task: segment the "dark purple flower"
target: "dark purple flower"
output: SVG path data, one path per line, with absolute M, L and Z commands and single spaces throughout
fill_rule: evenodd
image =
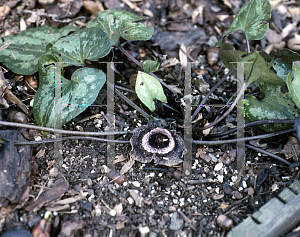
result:
M 178 135 L 170 131 L 159 126 L 154 126 L 150 123 L 149 125 L 141 126 L 133 130 L 133 135 L 130 141 L 132 146 L 132 149 L 130 153 L 131 158 L 140 162 L 145 163 L 150 163 L 153 159 L 155 163 L 168 166 L 173 166 L 178 164 L 182 162 L 182 158 L 184 149 L 184 142 L 182 138 Z

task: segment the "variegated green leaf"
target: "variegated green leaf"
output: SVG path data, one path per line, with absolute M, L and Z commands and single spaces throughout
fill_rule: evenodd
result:
M 10 35 L 3 38 L 5 42 L 9 44 L 7 48 L 0 52 L 0 61 L 11 70 L 15 73 L 25 75 L 30 75 L 34 73 L 38 70 L 38 61 L 41 56 L 46 53 L 48 44 L 52 44 L 56 41 L 63 36 L 65 36 L 71 32 L 76 30 L 79 28 L 69 25 L 61 28 L 58 28 L 47 26 L 36 28 L 31 28 L 21 32 L 19 35 Z
M 271 17 L 271 6 L 268 0 L 251 0 L 241 8 L 237 13 L 232 23 L 229 28 L 226 32 L 223 37 L 227 36 L 231 33 L 237 30 L 241 30 L 245 32 L 246 37 L 248 41 L 254 40 L 258 40 L 262 39 L 268 30 L 270 25 L 264 21 Z M 217 47 L 221 45 L 221 41 L 218 41 Z
M 111 44 L 114 45 L 118 44 L 120 36 L 121 37 L 127 40 L 150 40 L 154 32 L 153 26 L 147 27 L 141 22 L 136 22 L 144 19 L 144 16 L 138 16 L 127 11 L 117 9 L 105 10 L 107 11 L 100 12 L 93 18 L 89 21 L 86 27 L 88 28 L 93 27 L 97 27 L 101 29 L 110 36 L 111 40 Z
M 85 60 L 95 61 L 99 58 L 105 57 L 111 50 L 111 46 L 109 38 L 109 35 L 108 35 L 100 29 L 96 27 L 91 27 L 93 28 L 88 28 L 80 30 L 69 36 L 62 38 L 55 43 L 52 48 L 53 52 L 57 54 L 62 57 L 65 62 L 71 65 L 75 65 L 79 66 L 85 64 Z
M 293 101 L 300 110 L 300 70 L 296 62 L 294 62 L 293 65 L 293 72 L 294 78 L 292 82 L 292 76 L 290 72 L 287 79 L 287 85 Z
M 296 109 L 291 99 L 290 93 L 281 93 L 280 86 L 276 85 L 272 85 L 265 83 L 258 83 L 261 90 L 265 97 L 261 100 L 258 100 L 257 98 L 251 95 L 245 95 L 245 101 L 244 99 L 245 107 L 245 117 L 250 121 L 264 120 L 277 119 L 292 119 L 296 118 L 299 114 L 299 110 Z M 265 131 L 270 132 L 281 130 L 292 126 L 289 124 L 265 124 L 258 126 Z
M 35 95 L 33 107 L 33 111 L 36 122 L 39 126 L 54 127 L 55 115 L 61 112 L 61 125 L 63 125 L 75 117 L 86 109 L 90 105 L 94 102 L 97 97 L 100 90 L 103 86 L 106 80 L 106 76 L 101 70 L 93 68 L 87 68 L 87 67 L 78 69 L 73 73 L 70 80 L 68 80 L 62 76 L 61 81 L 62 81 L 61 92 L 61 101 L 54 100 L 55 98 L 55 64 L 58 62 L 62 62 L 62 59 L 51 55 L 43 55 L 39 61 L 39 67 L 40 83 L 39 88 Z M 61 111 L 58 111 L 55 107 L 54 101 L 57 104 L 61 102 Z

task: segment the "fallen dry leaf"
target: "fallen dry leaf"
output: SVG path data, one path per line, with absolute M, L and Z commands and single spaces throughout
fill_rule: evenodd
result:
M 121 168 L 120 173 L 122 175 L 126 173 L 131 169 L 135 162 L 135 160 L 131 159 Z
M 84 1 L 82 2 L 85 9 L 91 13 L 91 17 L 93 17 L 97 15 L 97 13 L 104 11 L 104 9 L 102 3 L 97 1 L 96 2 L 92 1 Z
M 36 155 L 36 156 L 34 157 L 39 158 L 43 157 L 45 153 L 45 149 L 43 149 L 39 150 L 39 151 Z
M 298 7 L 288 7 L 288 9 L 289 13 L 293 16 L 292 17 L 293 24 L 297 25 L 298 21 L 299 23 L 300 17 L 300 8 Z
M 203 136 L 207 136 L 210 132 L 213 127 L 206 129 L 201 132 L 205 135 Z M 206 122 L 205 126 L 208 126 L 209 124 L 209 122 Z
M 126 160 L 128 158 L 125 158 L 123 154 L 119 155 L 116 155 L 115 158 L 115 164 Z
M 284 146 L 284 147 L 280 153 L 282 153 L 284 154 L 286 159 L 289 159 L 293 157 L 296 159 L 294 160 L 298 160 L 298 159 L 300 155 L 300 145 L 296 137 L 290 136 L 288 141 Z
M 9 6 L 5 5 L 3 6 L 1 6 L 0 9 L 0 21 L 4 20 L 6 16 L 7 16 L 10 11 L 11 10 Z
M 65 178 L 61 178 L 56 181 L 51 189 L 44 193 L 36 200 L 31 201 L 25 208 L 25 210 L 30 211 L 37 211 L 43 206 L 48 203 L 49 203 L 54 200 L 63 196 L 66 191 L 67 191 L 69 187 L 69 183 L 68 182 Z
M 295 33 L 294 36 L 295 37 L 291 39 L 287 42 L 289 43 L 287 44 L 289 49 L 296 51 L 300 51 L 300 35 L 299 35 Z
M 181 65 L 185 67 L 187 66 L 187 49 L 184 43 L 182 43 L 179 50 L 179 57 Z
M 204 148 L 198 148 L 197 151 L 196 155 L 195 153 L 196 158 L 199 158 L 201 156 L 199 155 L 206 154 L 206 149 Z
M 1 176 L 0 183 L 0 207 L 4 207 L 9 205 L 13 205 L 13 210 L 18 206 L 22 207 L 29 197 L 29 187 L 31 180 L 35 174 L 33 172 L 36 164 L 34 160 L 32 160 L 31 150 L 31 146 L 27 145 L 15 146 L 14 141 L 26 141 L 20 132 L 16 130 L 4 130 L 0 132 L 1 138 L 8 141 L 4 146 L 0 154 L 0 172 Z
M 122 203 L 117 204 L 114 208 L 116 211 L 116 215 L 118 216 L 122 213 L 123 209 Z
M 62 224 L 61 233 L 65 235 L 66 236 L 71 236 L 72 232 L 75 231 L 76 231 L 83 228 L 86 224 L 83 220 L 78 220 L 74 221 L 68 220 L 70 221 L 67 221 Z
M 137 190 L 129 190 L 130 194 L 134 200 L 136 204 L 138 207 L 142 207 L 143 203 L 143 197 L 139 196 L 139 194 L 135 191 Z

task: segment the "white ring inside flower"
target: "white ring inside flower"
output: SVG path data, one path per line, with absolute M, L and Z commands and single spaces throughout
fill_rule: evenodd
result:
M 143 136 L 142 141 L 142 145 L 145 150 L 151 153 L 165 154 L 168 153 L 173 150 L 175 146 L 175 142 L 173 137 L 171 133 L 168 130 L 157 127 L 149 132 Z M 168 137 L 169 141 L 169 145 L 167 147 L 161 148 L 156 148 L 151 145 L 150 146 L 149 140 L 151 135 L 153 135 L 154 134 L 162 134 Z

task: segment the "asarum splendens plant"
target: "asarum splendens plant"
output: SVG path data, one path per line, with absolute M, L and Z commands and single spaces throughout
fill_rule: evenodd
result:
M 141 126 L 133 130 L 133 135 L 130 140 L 132 147 L 130 154 L 131 158 L 140 162 L 145 163 L 149 163 L 153 160 L 158 164 L 168 166 L 173 166 L 178 164 L 182 162 L 182 158 L 185 148 L 183 139 L 178 135 L 169 130 L 165 129 L 160 126 L 160 122 L 154 121 L 156 122 L 151 122 L 147 125 Z

